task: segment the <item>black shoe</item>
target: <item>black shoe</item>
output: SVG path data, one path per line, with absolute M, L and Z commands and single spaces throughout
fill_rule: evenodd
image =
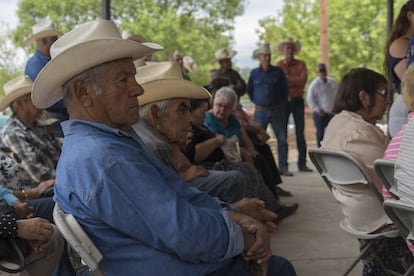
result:
M 276 185 L 275 190 L 278 196 L 280 196 L 291 197 L 292 195 L 292 193 L 288 191 L 284 190 L 278 186 L 277 187 Z
M 280 224 L 283 220 L 289 216 L 290 216 L 295 213 L 299 206 L 296 202 L 295 204 L 289 205 L 291 206 L 285 205 L 281 206 L 279 210 L 277 212 L 277 218 L 275 219 L 275 223 L 278 224 Z
M 284 171 L 279 171 L 279 174 L 282 176 L 293 176 L 293 173 L 287 170 L 282 170 Z
M 305 165 L 301 166 L 299 166 L 299 171 L 306 172 L 313 172 L 313 170 Z

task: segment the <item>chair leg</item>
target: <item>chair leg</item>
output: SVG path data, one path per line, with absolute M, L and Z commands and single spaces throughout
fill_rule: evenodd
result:
M 373 245 L 375 241 L 376 240 L 372 240 L 370 241 L 369 241 L 360 253 L 358 257 L 356 258 L 343 275 L 343 276 L 347 276 L 353 269 L 357 264 L 365 255 L 367 252 Z

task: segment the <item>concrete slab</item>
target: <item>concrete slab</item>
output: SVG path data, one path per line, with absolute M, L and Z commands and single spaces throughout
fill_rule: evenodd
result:
M 340 229 L 339 222 L 342 218 L 342 213 L 338 204 L 317 172 L 298 172 L 294 164 L 290 166 L 291 171 L 295 173 L 295 177 L 284 177 L 283 180 L 282 188 L 292 192 L 294 197 L 282 197 L 283 203 L 292 203 L 296 202 L 300 205 L 297 213 L 286 219 L 280 225 L 277 232 L 272 235 L 272 247 L 274 254 L 283 256 L 289 259 L 294 265 L 298 275 L 323 276 L 330 276 L 341 275 L 356 257 L 359 253 L 358 244 L 357 240 L 353 239 Z M 350 275 L 361 275 L 362 267 L 361 262 L 354 269 Z M 309 161 L 309 167 L 313 167 Z

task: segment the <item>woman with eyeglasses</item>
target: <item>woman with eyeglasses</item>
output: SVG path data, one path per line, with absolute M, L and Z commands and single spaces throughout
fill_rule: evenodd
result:
M 391 221 L 385 213 L 382 204 L 378 198 L 377 194 L 382 192 L 382 183 L 376 175 L 374 168 L 374 161 L 382 157 L 389 141 L 383 131 L 376 126 L 376 121 L 381 119 L 389 103 L 387 81 L 383 75 L 365 68 L 356 68 L 345 74 L 341 81 L 334 102 L 333 113 L 336 114 L 327 126 L 321 148 L 349 153 L 360 162 L 370 181 L 375 185 L 376 191 L 369 185 L 364 184 L 342 185 L 333 184 L 332 189 L 333 194 L 340 204 L 348 225 L 354 230 L 366 233 L 380 233 L 395 228 Z M 364 266 L 363 275 L 387 275 L 373 257 L 373 251 L 382 260 L 386 267 L 399 272 L 404 272 L 402 261 L 411 262 L 412 256 L 401 237 L 396 238 L 386 238 L 379 240 L 364 259 Z M 366 242 L 360 240 L 361 250 L 366 246 Z

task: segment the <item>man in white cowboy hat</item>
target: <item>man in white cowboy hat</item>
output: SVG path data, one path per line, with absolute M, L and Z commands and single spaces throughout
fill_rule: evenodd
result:
M 34 54 L 30 57 L 26 63 L 24 74 L 27 75 L 34 81 L 39 73 L 45 65 L 49 62 L 50 58 L 50 47 L 57 39 L 62 33 L 56 30 L 54 24 L 47 18 L 32 26 L 32 34 L 26 39 L 25 43 L 30 44 L 35 43 L 36 49 Z M 58 119 L 58 121 L 62 121 L 68 119 L 68 114 L 63 102 L 61 101 L 53 106 L 47 109 L 50 117 Z M 56 124 L 54 130 L 54 135 L 58 137 L 63 137 L 59 124 Z
M 136 71 L 133 61 L 163 47 L 156 44 L 143 44 L 122 38 L 113 21 L 99 20 L 80 25 L 60 38 L 51 48 L 52 59 L 41 72 L 35 82 L 32 97 L 35 105 L 44 108 L 63 98 L 68 108 L 70 119 L 62 123 L 65 139 L 57 170 L 57 184 L 54 198 L 64 212 L 73 214 L 104 256 L 100 266 L 105 275 L 168 275 L 172 273 L 182 275 L 208 274 L 232 264 L 233 255 L 243 252 L 244 240 L 251 245 L 251 235 L 243 235 L 239 225 L 233 222 L 229 215 L 234 213 L 224 210 L 208 195 L 190 188 L 177 174 L 152 157 L 142 145 L 140 139 L 130 128 L 139 118 L 137 97 L 145 92 L 135 80 Z M 254 241 L 247 255 L 250 260 L 267 260 L 271 251 L 262 238 Z M 236 214 L 247 231 L 262 235 L 264 230 L 254 224 L 248 225 L 249 220 Z M 71 66 L 63 66 L 72 60 Z
M 191 80 L 191 79 L 188 73 L 184 67 L 184 62 L 182 54 L 177 50 L 173 50 L 175 51 L 171 54 L 170 59 L 171 62 L 174 62 L 178 64 L 182 73 L 183 78 L 187 80 Z
M 34 183 L 38 183 L 55 178 L 55 169 L 60 153 L 60 143 L 52 136 L 47 127 L 40 125 L 38 119 L 42 115 L 42 111 L 34 106 L 31 99 L 31 94 L 33 82 L 28 76 L 20 76 L 6 83 L 3 88 L 6 95 L 0 100 L 0 111 L 4 111 L 9 106 L 13 114 L 6 122 L 1 131 L 1 138 L 4 145 L 9 148 L 19 156 L 21 160 L 20 166 L 28 173 Z
M 197 65 L 195 61 L 192 57 L 188 56 L 184 56 L 183 59 L 183 66 L 184 70 L 187 74 L 191 73 L 195 73 L 197 70 Z
M 140 104 L 140 115 L 141 119 L 133 127 L 151 153 L 168 166 L 175 171 L 181 171 L 182 168 L 190 166 L 193 169 L 187 174 L 194 174 L 204 185 L 193 185 L 203 191 L 209 185 L 211 189 L 209 193 L 223 199 L 227 198 L 225 190 L 231 188 L 229 185 L 232 180 L 229 176 L 234 175 L 235 171 L 219 172 L 221 171 L 208 171 L 200 166 L 195 166 L 190 163 L 177 146 L 183 143 L 186 143 L 188 131 L 191 125 L 190 99 L 208 99 L 211 97 L 209 93 L 201 87 L 182 78 L 178 65 L 170 62 L 165 62 L 142 67 L 137 69 L 137 81 L 143 86 L 145 93 L 138 97 Z M 236 202 L 234 206 L 239 206 L 243 213 L 249 208 L 248 214 L 253 216 L 263 221 L 270 221 L 274 220 L 275 216 L 270 216 L 265 212 L 255 211 L 255 203 L 253 199 L 248 200 Z M 197 237 L 197 233 L 193 233 L 195 239 L 199 239 L 198 245 L 201 246 L 211 242 L 211 240 L 204 240 L 202 236 Z M 231 275 L 235 268 L 227 270 L 220 270 L 220 274 Z M 197 177 L 199 171 L 207 172 L 207 174 L 201 173 L 201 177 Z M 215 194 L 219 189 L 223 191 L 219 194 Z M 193 181 L 189 181 L 190 186 L 194 184 Z M 249 202 L 249 207 L 246 206 L 246 202 Z M 226 193 L 231 194 L 230 189 Z M 187 175 L 183 176 L 185 180 Z
M 236 70 L 233 69 L 231 59 L 238 53 L 235 51 L 230 51 L 225 48 L 221 48 L 215 52 L 215 57 L 213 62 L 218 62 L 220 66 L 218 73 L 218 77 L 228 78 L 233 86 L 233 90 L 234 89 L 239 99 L 246 93 L 246 83 L 245 81 Z
M 316 70 L 319 76 L 314 79 L 311 83 L 308 88 L 307 95 L 307 101 L 308 105 L 312 108 L 313 114 L 313 119 L 316 130 L 316 134 L 317 146 L 320 147 L 323 139 L 325 129 L 333 116 L 332 111 L 337 90 L 337 85 L 334 79 L 328 76 L 326 65 L 323 63 L 317 64 Z
M 292 113 L 295 124 L 296 144 L 298 152 L 298 159 L 297 163 L 299 171 L 306 172 L 311 172 L 312 170 L 306 165 L 307 147 L 304 132 L 305 125 L 304 114 L 305 105 L 303 95 L 304 97 L 304 90 L 307 80 L 307 70 L 305 62 L 302 61 L 295 58 L 295 55 L 300 51 L 301 45 L 299 41 L 295 41 L 290 37 L 279 43 L 278 47 L 279 51 L 284 57 L 284 59 L 278 61 L 276 65 L 282 68 L 285 74 L 288 84 L 288 102 L 286 110 L 286 129 L 290 114 Z
M 122 38 L 127 39 L 129 39 L 140 43 L 144 43 L 144 44 L 148 42 L 145 37 L 139 34 L 136 34 L 129 30 L 124 30 L 121 35 L 122 35 Z M 144 57 L 134 61 L 135 66 L 137 67 L 144 66 L 144 65 L 152 62 L 156 62 L 156 61 L 153 57 L 152 53 L 145 56 Z
M 267 129 L 268 124 L 270 123 L 277 139 L 278 155 L 278 162 L 280 174 L 286 176 L 290 176 L 294 175 L 288 169 L 287 155 L 288 151 L 286 120 L 286 107 L 288 96 L 288 90 L 287 81 L 283 70 L 279 67 L 271 65 L 271 52 L 269 43 L 263 43 L 253 53 L 253 57 L 259 60 L 260 64 L 258 68 L 253 69 L 250 73 L 247 90 L 251 100 L 255 105 L 254 120 L 258 122 L 263 129 Z

